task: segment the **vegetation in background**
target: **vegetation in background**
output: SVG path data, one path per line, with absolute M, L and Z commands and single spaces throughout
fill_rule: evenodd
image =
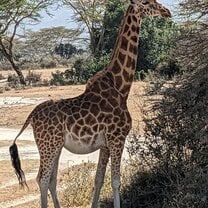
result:
M 139 52 L 138 61 L 135 79 L 139 80 L 143 79 L 148 75 L 154 71 L 155 71 L 161 76 L 171 79 L 175 73 L 179 73 L 180 69 L 173 55 L 173 51 L 175 47 L 175 39 L 180 33 L 179 27 L 171 20 L 169 20 L 162 18 L 145 18 L 143 22 L 142 27 L 141 35 L 139 45 Z M 102 59 L 102 55 L 103 57 L 107 53 L 109 58 L 112 51 L 117 38 L 120 26 L 124 15 L 124 11 L 126 10 L 127 2 L 118 0 L 111 1 L 105 1 L 105 4 L 102 5 L 104 12 L 100 14 L 99 18 L 102 19 L 102 24 L 97 26 L 96 28 L 92 28 L 94 40 L 96 44 L 96 49 L 91 50 L 93 56 L 97 61 L 99 66 Z M 81 7 L 79 11 L 75 11 L 75 15 L 76 19 L 81 21 L 80 18 L 84 21 L 80 16 L 81 11 L 85 8 L 80 6 L 82 1 L 74 0 L 74 4 L 80 4 L 79 6 Z M 79 72 L 86 66 L 86 62 L 83 62 L 83 66 L 80 66 Z M 92 12 L 95 16 L 96 10 L 95 12 L 92 7 Z M 91 38 L 90 40 L 90 45 L 93 45 Z M 89 32 L 90 38 L 92 36 Z
M 28 62 L 33 61 L 31 62 L 39 61 L 39 62 L 43 59 L 53 59 L 53 61 L 58 61 L 58 57 L 56 56 L 58 53 L 63 56 L 65 53 L 65 58 L 66 56 L 68 51 L 66 50 L 63 53 L 62 49 L 65 43 L 66 44 L 71 42 L 81 33 L 77 30 L 72 29 L 68 29 L 62 26 L 58 26 L 60 27 L 45 28 L 41 29 L 38 31 L 28 31 L 25 35 L 25 40 L 22 41 L 22 44 L 19 44 L 19 52 L 20 60 L 23 61 Z M 76 52 L 76 50 L 75 50 L 70 53 Z M 68 49 L 70 49 L 69 46 L 71 45 L 68 45 Z M 66 45 L 65 48 L 66 49 Z
M 179 71 L 173 52 L 176 46 L 176 39 L 180 34 L 180 30 L 178 25 L 171 20 L 162 18 L 145 18 L 142 24 L 141 36 L 139 44 L 139 54 L 138 58 L 137 71 L 141 71 L 148 72 L 148 71 L 155 72 L 168 78 L 172 78 L 175 73 Z
M 122 22 L 124 15 L 125 10 L 128 2 L 124 0 L 113 0 L 107 2 L 106 9 L 104 15 L 104 25 L 105 29 L 104 36 L 104 42 L 103 47 L 102 49 L 104 53 L 111 53 L 118 35 L 120 26 Z
M 50 68 L 62 66 L 70 67 L 74 64 L 75 73 L 69 79 L 75 79 L 68 83 L 85 83 L 87 79 L 99 70 L 108 62 L 116 40 L 121 22 L 127 5 L 126 1 L 115 0 L 111 1 L 105 0 L 101 1 L 89 1 L 75 0 L 73 1 L 63 1 L 64 5 L 74 9 L 74 19 L 78 24 L 78 29 L 68 29 L 64 27 L 60 27 L 44 28 L 38 31 L 27 31 L 21 36 L 16 35 L 16 28 L 12 36 L 5 35 L 7 31 L 6 26 L 2 32 L 1 38 L 4 44 L 10 41 L 11 47 L 3 47 L 7 50 L 0 50 L 1 67 L 5 69 L 9 69 L 8 60 L 8 56 L 5 56 L 5 52 L 8 52 L 13 61 L 22 81 L 24 78 L 20 69 Z M 154 18 L 152 19 L 145 19 L 142 26 L 142 34 L 139 45 L 139 53 L 137 71 L 135 78 L 140 80 L 148 76 L 154 71 L 171 79 L 175 72 L 180 70 L 173 55 L 174 43 L 174 39 L 179 32 L 178 27 L 170 20 Z M 24 17 L 21 23 L 24 24 L 24 19 L 30 18 L 35 21 L 39 20 L 39 11 L 44 8 L 47 9 L 49 4 L 54 1 L 48 1 L 43 4 L 41 0 L 39 7 L 33 11 L 30 16 Z M 91 38 L 85 43 L 85 47 L 90 49 L 87 53 L 82 49 L 78 49 L 73 43 L 81 37 L 80 35 L 82 31 L 86 32 L 83 39 Z M 26 7 L 26 3 L 23 2 L 17 7 L 22 9 Z M 86 57 L 80 62 L 79 54 L 84 54 Z M 9 7 L 1 7 L 2 11 L 6 12 Z M 87 31 L 89 36 L 85 36 Z M 70 59 L 75 59 L 74 63 Z M 30 7 L 28 6 L 28 13 Z M 60 81 L 62 75 L 59 78 Z
M 83 32 L 88 33 L 89 37 L 89 47 L 91 52 L 93 56 L 100 56 L 100 53 L 102 50 L 104 42 L 104 31 L 105 33 L 104 20 L 103 18 L 104 14 L 106 5 L 108 2 L 108 0 L 93 1 L 89 0 L 63 0 L 63 3 L 74 11 L 74 13 L 73 17 L 74 21 L 78 23 L 78 28 L 82 28 Z
M 16 61 L 15 53 L 14 49 L 16 40 L 17 32 L 21 27 L 21 24 L 25 23 L 25 21 L 29 21 L 33 22 L 37 21 L 40 17 L 39 13 L 42 9 L 46 9 L 48 5 L 49 5 L 53 2 L 49 0 L 45 1 L 39 0 L 34 2 L 22 0 L 12 0 L 10 1 L 4 0 L 0 2 L 0 51 L 1 53 L 11 65 L 14 70 L 17 74 L 19 78 L 21 84 L 25 85 L 26 83 L 23 75 Z

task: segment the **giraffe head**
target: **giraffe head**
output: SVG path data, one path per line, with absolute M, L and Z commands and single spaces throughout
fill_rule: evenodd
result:
M 171 15 L 170 11 L 161 4 L 159 3 L 155 0 L 130 0 L 130 1 L 136 12 L 140 13 L 140 16 L 142 13 L 142 16 L 156 16 L 167 17 L 171 17 Z

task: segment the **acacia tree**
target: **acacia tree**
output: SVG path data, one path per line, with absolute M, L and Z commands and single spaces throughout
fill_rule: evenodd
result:
M 21 28 L 22 25 L 26 23 L 38 21 L 40 17 L 40 11 L 43 9 L 47 8 L 54 1 L 50 0 L 11 0 L 9 1 L 5 0 L 1 0 L 0 3 L 0 50 L 4 56 L 9 62 L 17 74 L 19 78 L 21 84 L 25 85 L 26 83 L 23 75 L 18 65 L 16 58 L 15 59 L 14 42 L 16 37 Z
M 60 27 L 45 28 L 41 29 L 38 31 L 28 31 L 26 34 L 24 42 L 21 47 L 21 51 L 24 56 L 25 57 L 29 60 L 39 60 L 43 57 L 47 56 L 51 56 L 53 58 L 56 53 L 55 51 L 58 46 L 62 43 L 69 43 L 73 41 L 79 36 L 80 32 L 80 31 L 72 29 L 68 29 L 62 26 L 58 26 Z
M 104 23 L 104 14 L 105 10 L 108 0 L 99 0 L 101 1 L 95 0 L 63 0 L 64 5 L 65 5 L 73 9 L 74 13 L 73 18 L 78 24 L 79 22 L 79 27 L 82 27 L 83 31 L 83 32 L 87 32 L 89 35 L 90 41 L 89 39 L 90 44 L 90 48 L 93 55 L 96 56 L 102 51 L 105 30 Z

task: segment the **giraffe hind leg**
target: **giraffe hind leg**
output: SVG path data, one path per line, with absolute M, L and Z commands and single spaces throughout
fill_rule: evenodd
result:
M 55 208 L 60 208 L 60 205 L 58 200 L 56 186 L 57 188 L 57 177 L 58 169 L 58 165 L 60 154 L 59 154 L 55 161 L 54 165 L 50 179 L 49 184 L 49 190 L 50 190 L 54 205 Z
M 41 204 L 41 208 L 47 208 L 48 200 L 47 195 L 48 197 L 48 189 L 50 190 L 54 204 L 54 206 L 55 208 L 59 208 L 60 207 L 57 196 L 56 192 L 56 188 L 57 180 L 56 182 L 57 176 L 58 162 L 60 154 L 62 147 L 62 145 L 58 146 L 60 147 L 56 147 L 56 150 L 48 152 L 46 152 L 39 150 L 40 154 L 40 165 L 38 175 L 36 179 L 39 186 L 41 196 L 40 197 Z

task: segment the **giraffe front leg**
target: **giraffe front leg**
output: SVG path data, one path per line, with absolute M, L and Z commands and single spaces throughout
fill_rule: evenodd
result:
M 100 149 L 99 158 L 99 160 L 96 173 L 94 185 L 94 191 L 92 205 L 91 207 L 94 208 L 98 208 L 98 204 L 100 192 L 101 188 L 103 184 L 106 170 L 106 167 L 109 160 L 109 156 L 110 154 L 108 149 Z
M 113 190 L 114 204 L 114 208 L 120 208 L 120 198 L 119 194 L 120 190 L 120 167 L 122 154 L 124 146 L 124 143 L 120 142 L 121 143 L 117 145 L 119 146 L 114 146 L 110 149 L 111 165 L 111 185 Z M 118 147 L 120 148 L 117 148 Z

